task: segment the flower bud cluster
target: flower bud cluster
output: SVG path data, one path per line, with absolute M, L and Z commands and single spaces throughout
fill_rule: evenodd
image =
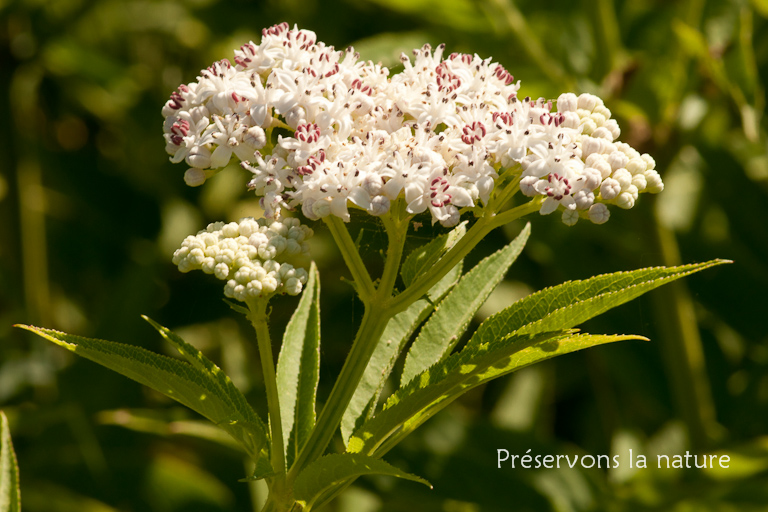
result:
M 318 41 L 313 32 L 290 27 L 285 23 L 264 30 L 261 43 L 248 43 L 235 52 L 234 65 L 225 59 L 202 71 L 196 82 L 180 86 L 164 107 L 166 148 L 174 161 L 191 165 L 184 178 L 191 185 L 199 185 L 234 156 L 254 175 L 248 186 L 260 197 L 267 216 L 278 215 L 281 208 L 299 208 L 312 221 L 332 214 L 348 221 L 350 205 L 376 215 L 387 213 L 393 201 L 403 200 L 409 213 L 430 212 L 433 220 L 447 226 L 457 225 L 461 210 L 487 204 L 502 173 L 520 179 L 520 191 L 529 196 L 541 196 L 541 214 L 562 210 L 564 223 L 571 225 L 581 216 L 599 224 L 609 219 L 608 204 L 630 209 L 641 192 L 659 192 L 663 186 L 652 159 L 617 141 L 620 128 L 600 99 L 592 95 L 562 94 L 556 102 L 518 98 L 520 84 L 502 65 L 475 55 L 453 53 L 443 58 L 444 45 L 414 50 L 414 59 L 402 56 L 403 71 L 391 76 L 388 69 L 370 62 L 361 62 L 352 48 L 340 52 Z M 267 137 L 274 127 L 290 128 L 272 143 Z
M 224 290 L 226 296 L 241 301 L 280 294 L 298 295 L 307 281 L 308 273 L 304 268 L 296 268 L 286 261 L 301 255 L 308 255 L 308 240 L 313 234 L 312 229 L 300 224 L 299 220 L 291 218 L 275 219 L 261 219 L 245 218 L 237 222 L 226 223 L 220 222 L 210 224 L 196 235 L 186 237 L 181 246 L 173 255 L 173 261 L 182 273 L 200 269 L 226 282 Z
M 624 209 L 632 208 L 641 192 L 657 193 L 663 190 L 664 185 L 655 167 L 655 160 L 649 155 L 640 153 L 627 144 L 617 141 L 620 131 L 617 123 L 600 98 L 590 94 L 577 95 L 568 92 L 557 99 L 557 115 L 561 116 L 562 123 L 576 130 L 558 134 L 562 141 L 568 141 L 568 145 L 548 143 L 546 149 L 542 146 L 530 148 L 530 153 L 521 160 L 523 171 L 520 183 L 521 191 L 528 196 L 545 196 L 540 212 L 547 215 L 560 208 L 563 222 L 569 225 L 575 224 L 581 215 L 600 225 L 609 219 L 608 203 Z

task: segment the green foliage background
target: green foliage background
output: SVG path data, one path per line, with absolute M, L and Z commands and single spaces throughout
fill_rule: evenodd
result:
M 654 156 L 668 188 L 658 198 L 643 197 L 631 213 L 615 209 L 609 224 L 565 226 L 555 217 L 534 217 L 531 242 L 483 311 L 486 316 L 534 289 L 606 272 L 727 257 L 736 262 L 663 288 L 585 325 L 590 333 L 639 333 L 653 341 L 620 343 L 553 360 L 484 386 L 451 406 L 386 457 L 390 463 L 431 480 L 436 489 L 385 479 L 364 479 L 332 506 L 341 511 L 670 511 L 759 511 L 768 508 L 768 349 L 764 316 L 768 308 L 768 168 L 764 84 L 768 79 L 768 4 L 765 0 L 512 1 L 508 0 L 274 0 L 262 3 L 239 0 L 140 1 L 0 0 L 0 359 L 0 406 L 9 416 L 20 466 L 24 509 L 31 512 L 246 511 L 259 501 L 261 488 L 236 481 L 247 471 L 236 452 L 177 432 L 178 420 L 196 417 L 160 395 L 17 329 L 13 323 L 35 324 L 167 352 L 158 335 L 138 317 L 143 313 L 170 327 L 218 361 L 261 412 L 266 410 L 252 334 L 221 300 L 221 285 L 203 275 L 180 275 L 169 259 L 181 239 L 212 221 L 260 214 L 256 200 L 245 191 L 246 174 L 234 165 L 198 190 L 183 185 L 183 166 L 170 164 L 163 150 L 160 109 L 172 90 L 250 39 L 258 41 L 261 29 L 284 20 L 315 31 L 320 39 L 341 49 L 352 43 L 365 59 L 381 60 L 397 72 L 399 54 L 427 42 L 496 59 L 522 81 L 522 95 L 553 98 L 566 90 L 601 94 L 623 128 L 621 139 Z M 321 401 L 328 395 L 361 315 L 327 232 L 319 226 L 313 251 L 323 278 Z M 496 469 L 496 448 L 520 454 L 623 454 L 631 447 L 654 464 L 656 453 L 730 453 L 730 470 L 674 470 L 530 470 Z M 522 223 L 488 237 L 472 257 L 476 261 L 517 235 Z M 277 339 L 298 300 L 275 299 L 273 337 Z M 382 237 L 374 223 L 362 218 L 364 248 L 374 260 Z M 425 224 L 423 241 L 440 231 Z

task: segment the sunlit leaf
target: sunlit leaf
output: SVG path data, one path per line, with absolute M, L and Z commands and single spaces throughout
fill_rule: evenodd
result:
M 428 299 L 419 299 L 404 311 L 396 315 L 389 321 L 367 366 L 364 374 L 344 414 L 341 425 L 342 436 L 345 443 L 357 427 L 365 420 L 372 416 L 377 404 L 384 385 L 406 343 L 411 337 L 416 329 L 426 318 L 433 309 L 433 304 L 439 302 L 448 291 L 455 285 L 462 273 L 463 264 L 461 261 L 427 293 Z
M 527 224 L 518 237 L 505 247 L 484 259 L 465 275 L 440 304 L 424 326 L 409 351 L 401 377 L 401 386 L 407 383 L 415 376 L 439 361 L 453 349 L 465 331 L 477 311 L 505 275 L 524 247 L 530 234 L 530 224 Z
M 254 411 L 247 405 L 234 401 L 231 393 L 223 391 L 216 377 L 209 372 L 180 360 L 156 354 L 139 347 L 103 340 L 86 338 L 39 327 L 20 325 L 20 327 L 30 331 L 85 358 L 89 359 L 160 392 L 203 415 L 231 435 L 255 461 L 267 443 L 266 429 Z
M 240 415 L 249 421 L 258 422 L 259 418 L 240 391 L 223 371 L 201 352 L 191 345 L 187 343 L 178 335 L 147 317 L 141 316 L 148 322 L 170 343 L 174 346 L 189 363 L 206 376 L 208 380 L 216 384 L 221 392 L 235 407 Z
M 713 260 L 708 262 L 672 267 L 655 267 L 626 272 L 620 272 L 596 276 L 586 280 L 567 282 L 560 285 L 542 290 L 524 298 L 483 322 L 468 343 L 469 346 L 486 343 L 491 343 L 513 333 L 537 333 L 571 328 L 610 309 L 625 303 L 657 287 L 693 273 L 728 262 L 724 260 Z
M 357 430 L 349 442 L 348 451 L 380 456 L 432 416 L 467 391 L 490 380 L 543 360 L 594 346 L 617 341 L 644 338 L 631 335 L 575 335 L 562 331 L 511 336 L 500 342 L 483 344 L 465 348 L 459 353 L 452 355 L 422 373 L 390 397 L 383 410 Z
M 406 258 L 401 267 L 401 275 L 406 286 L 410 286 L 416 278 L 420 276 L 423 272 L 430 268 L 466 234 L 466 221 L 458 225 L 451 231 L 437 237 L 428 243 L 413 250 Z
M 345 453 L 347 454 L 333 454 L 322 457 L 310 464 L 297 477 L 294 488 L 294 498 L 307 509 L 312 507 L 324 491 L 349 479 L 364 475 L 381 474 L 419 482 L 431 487 L 427 481 L 417 476 L 402 471 L 379 459 L 360 454 Z
M 316 415 L 315 411 L 316 395 L 319 378 L 320 356 L 320 285 L 319 274 L 313 261 L 309 273 L 309 278 L 298 306 L 286 327 L 277 366 L 277 385 L 279 396 L 283 436 L 286 442 L 287 462 L 289 466 L 303 446 L 315 424 Z

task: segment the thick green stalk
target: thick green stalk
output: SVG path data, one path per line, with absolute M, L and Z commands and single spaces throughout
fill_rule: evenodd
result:
M 388 247 L 384 270 L 378 288 L 374 288 L 369 275 L 345 226 L 340 220 L 330 215 L 326 221 L 355 280 L 356 288 L 365 307 L 363 318 L 352 347 L 327 402 L 307 443 L 288 472 L 287 481 L 288 486 L 292 485 L 299 473 L 310 463 L 322 455 L 333 437 L 344 413 L 386 326 L 391 317 L 421 297 L 476 246 L 481 239 L 495 228 L 539 209 L 540 201 L 533 200 L 498 215 L 489 208 L 457 244 L 427 273 L 423 275 L 402 293 L 393 298 L 392 294 L 399 270 L 407 228 L 410 216 L 393 208 L 391 212 L 382 218 L 388 237 Z M 516 192 L 518 185 L 516 181 L 510 184 L 511 196 Z
M 408 221 L 409 217 L 394 216 L 389 214 L 382 217 L 388 236 L 388 246 L 385 265 L 379 287 L 366 297 L 358 291 L 365 308 L 363 318 L 349 354 L 327 401 L 308 440 L 288 474 L 289 485 L 293 482 L 303 468 L 323 454 L 338 428 L 344 413 L 361 379 L 369 361 L 388 322 L 395 313 L 384 306 L 392 295 L 402 255 Z M 326 220 L 342 252 L 344 259 L 357 282 L 369 283 L 373 290 L 368 273 L 343 223 L 335 218 Z
M 286 470 L 285 459 L 285 453 L 278 391 L 277 387 L 275 367 L 268 324 L 267 305 L 268 301 L 263 299 L 258 299 L 247 302 L 249 313 L 248 317 L 256 331 L 259 353 L 267 396 L 271 435 L 271 465 L 277 476 L 273 482 L 279 490 L 282 486 Z
M 339 425 L 342 417 L 353 395 L 383 331 L 392 315 L 389 311 L 376 307 L 366 305 L 362 321 L 351 349 L 337 380 L 309 438 L 288 474 L 288 482 L 290 486 L 301 470 L 324 453 Z

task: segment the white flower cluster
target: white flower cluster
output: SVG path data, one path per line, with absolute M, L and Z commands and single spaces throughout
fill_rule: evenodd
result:
M 202 72 L 195 83 L 180 86 L 164 107 L 166 147 L 174 162 L 186 161 L 191 167 L 184 176 L 189 185 L 199 185 L 236 155 L 254 176 L 248 185 L 261 197 L 267 216 L 276 215 L 281 208 L 301 208 L 306 218 L 316 219 L 332 214 L 348 221 L 350 204 L 377 216 L 388 212 L 392 202 L 402 198 L 409 213 L 416 214 L 429 210 L 434 221 L 450 227 L 458 223 L 461 209 L 487 204 L 501 173 L 514 173 L 521 178 L 520 188 L 527 196 L 544 196 L 540 210 L 543 215 L 561 209 L 564 223 L 571 225 L 581 216 L 600 224 L 608 219 L 607 203 L 631 209 L 640 192 L 659 192 L 663 187 L 652 158 L 616 141 L 620 130 L 601 100 L 591 95 L 561 94 L 553 111 L 551 101 L 518 98 L 519 82 L 501 65 L 474 55 L 453 53 L 443 60 L 443 44 L 433 51 L 428 45 L 414 51 L 415 60 L 402 56 L 403 71 L 390 77 L 388 69 L 369 62 L 360 62 L 354 50 L 339 51 L 316 40 L 314 32 L 290 27 L 285 23 L 264 30 L 261 44 L 249 43 L 235 52 L 234 65 L 223 59 Z M 275 126 L 288 130 L 273 143 L 269 135 Z
M 307 281 L 308 273 L 304 268 L 296 268 L 285 260 L 296 256 L 309 254 L 307 241 L 313 234 L 312 229 L 300 224 L 299 219 L 285 218 L 278 220 L 245 218 L 237 222 L 226 223 L 220 222 L 210 224 L 196 235 L 186 237 L 181 246 L 173 255 L 173 262 L 183 272 L 199 269 L 226 282 L 224 290 L 226 296 L 240 301 L 279 294 L 298 295 Z

